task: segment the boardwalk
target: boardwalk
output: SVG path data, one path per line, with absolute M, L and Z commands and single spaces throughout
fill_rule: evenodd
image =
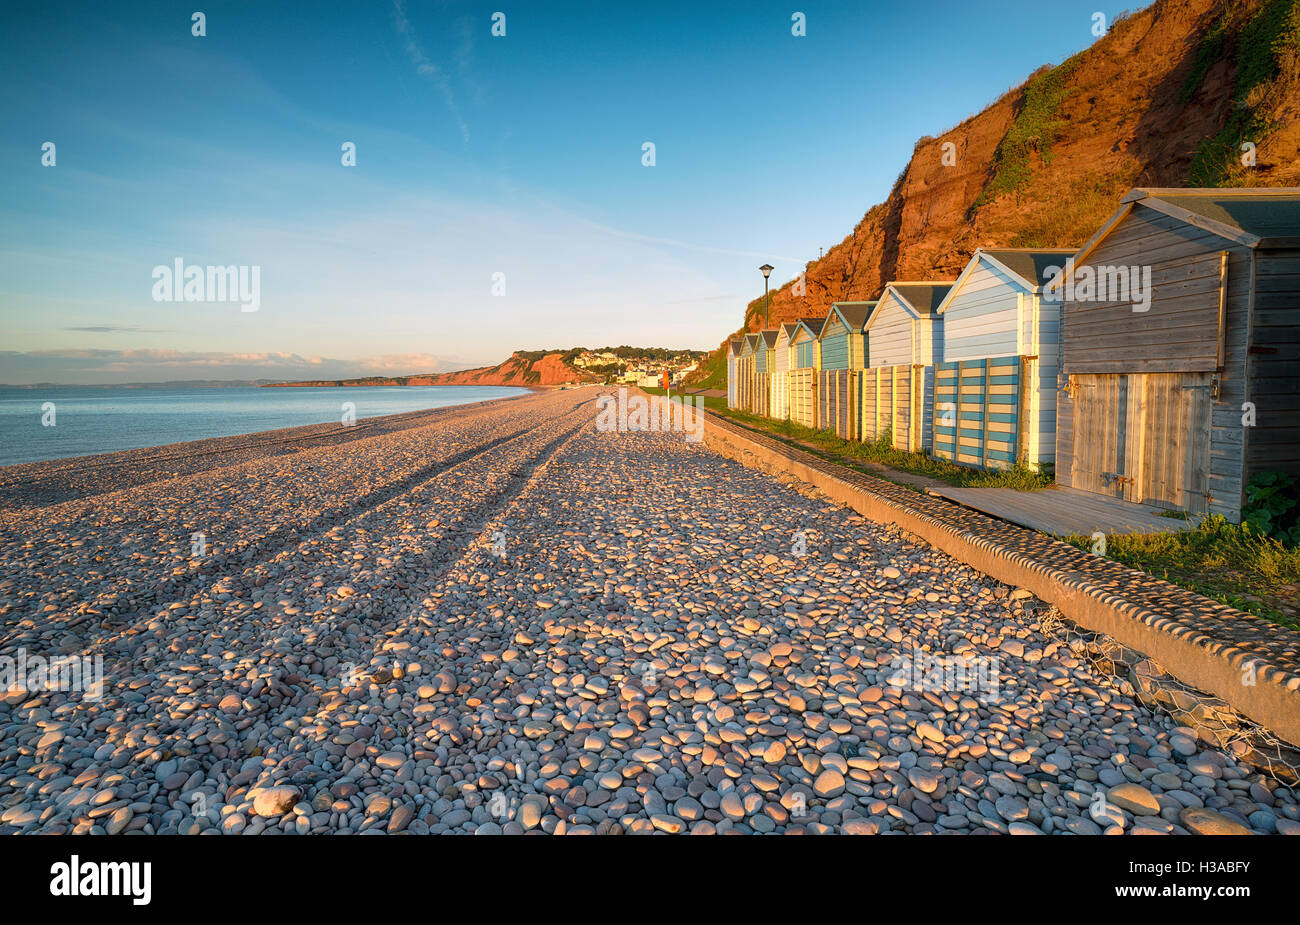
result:
M 937 486 L 928 489 L 935 494 L 1007 521 L 1055 536 L 1106 534 L 1140 534 L 1178 532 L 1189 529 L 1192 524 L 1186 520 L 1161 516 L 1159 508 L 1105 497 L 1095 493 L 1060 487 L 1051 487 L 1040 491 L 1028 492 L 996 487 L 973 487 Z

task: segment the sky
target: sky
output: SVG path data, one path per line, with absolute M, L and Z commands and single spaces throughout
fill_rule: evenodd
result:
M 1097 1 L 684 3 L 419 2 L 58 3 L 5 5 L 0 53 L 0 383 L 104 383 L 186 379 L 307 378 L 428 372 L 497 363 L 514 350 L 626 344 L 709 350 L 740 325 L 744 304 L 764 291 L 759 265 L 772 263 L 774 288 L 845 236 L 873 203 L 883 201 L 921 135 L 937 135 L 984 107 L 1043 63 L 1057 63 L 1092 43 Z M 197 286 L 185 302 L 158 272 L 180 268 L 240 267 L 257 286 L 257 305 Z M 794 14 L 804 13 L 805 35 L 793 35 Z M 355 145 L 355 165 L 344 166 L 346 143 Z

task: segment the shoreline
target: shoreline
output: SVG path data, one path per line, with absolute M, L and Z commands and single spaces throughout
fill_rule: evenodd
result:
M 478 387 L 487 388 L 516 388 L 536 392 L 559 391 L 560 385 L 545 385 L 506 383 L 462 382 L 450 383 L 402 383 L 394 381 L 370 382 L 334 382 L 316 381 L 312 382 L 266 383 L 256 386 L 260 389 L 280 388 L 456 388 Z M 589 385 L 595 383 L 583 383 Z
M 129 449 L 0 466 L 0 514 L 83 497 L 104 477 L 116 478 L 114 491 L 168 478 L 191 476 L 216 468 L 328 446 L 342 447 L 362 439 L 475 416 L 496 407 L 537 399 L 537 391 L 433 408 L 358 418 L 355 424 L 345 426 L 334 421 L 159 444 Z
M 101 460 L 111 463 L 118 457 L 145 454 L 155 451 L 181 451 L 183 456 L 188 449 L 200 453 L 210 449 L 202 445 L 230 441 L 263 438 L 270 440 L 289 440 L 310 435 L 326 435 L 331 431 L 345 432 L 370 429 L 377 422 L 391 419 L 395 421 L 419 415 L 428 415 L 488 405 L 499 402 L 523 399 L 540 390 L 527 389 L 525 394 L 508 395 L 431 408 L 362 417 L 357 418 L 355 424 L 345 426 L 333 421 L 259 430 L 179 441 L 87 454 L 66 456 L 0 465 L 0 485 L 7 484 L 11 470 L 34 467 L 55 466 L 88 460 Z

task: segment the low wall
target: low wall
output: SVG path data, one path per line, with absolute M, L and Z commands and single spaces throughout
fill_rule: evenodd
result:
M 1029 590 L 1080 626 L 1105 634 L 1155 660 L 1183 682 L 1222 698 L 1234 709 L 1292 745 L 1300 747 L 1300 675 L 1295 672 L 1298 634 L 1051 538 L 930 496 L 830 463 L 785 444 L 709 415 L 704 431 L 707 446 L 742 463 L 793 475 L 870 519 L 899 526 L 950 555 L 1003 582 Z

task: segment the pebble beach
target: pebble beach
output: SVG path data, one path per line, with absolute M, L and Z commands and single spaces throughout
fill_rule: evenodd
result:
M 896 529 L 867 520 L 808 489 L 747 468 L 678 433 L 598 432 L 595 387 L 424 413 L 0 469 L 0 654 L 102 658 L 102 691 L 0 690 L 0 833 L 195 834 L 888 834 L 1300 834 L 1298 795 L 1146 706 L 1043 631 L 1047 606 Z M 920 653 L 979 664 L 997 690 L 890 683 Z

